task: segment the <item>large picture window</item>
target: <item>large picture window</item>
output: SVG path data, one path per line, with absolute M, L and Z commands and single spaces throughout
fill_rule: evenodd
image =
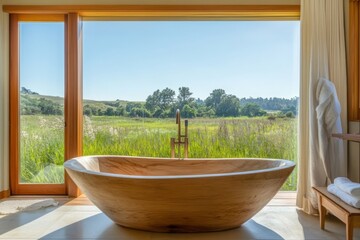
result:
M 177 136 L 175 117 L 176 109 L 180 110 L 182 118 L 189 120 L 189 158 L 261 158 L 288 159 L 296 162 L 297 148 L 297 111 L 299 92 L 300 21 L 83 21 L 83 92 L 84 122 L 83 155 L 113 154 L 117 155 L 159 157 L 170 157 L 171 150 L 170 139 Z M 296 170 L 284 185 L 282 190 L 296 190 Z M 180 152 L 180 158 L 185 153 Z
M 283 158 L 296 161 L 296 141 L 298 61 L 299 6 L 81 6 L 55 6 L 4 6 L 4 11 L 10 13 L 10 162 L 11 194 L 67 194 L 77 197 L 80 193 L 76 186 L 66 175 L 62 166 L 63 162 L 78 155 L 105 154 L 170 157 L 170 138 L 176 135 L 175 110 L 180 108 L 182 117 L 189 119 L 189 157 L 194 158 L 244 157 Z M 295 190 L 297 177 L 295 172 L 282 190 Z

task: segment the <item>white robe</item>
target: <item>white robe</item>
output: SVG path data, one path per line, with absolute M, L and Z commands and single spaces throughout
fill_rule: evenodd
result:
M 344 156 L 344 150 L 342 140 L 330 137 L 332 133 L 342 133 L 341 118 L 340 119 L 341 108 L 334 84 L 330 81 L 321 77 L 317 83 L 316 92 L 316 102 L 318 103 L 316 107 L 316 112 L 318 129 L 317 134 L 319 146 L 318 149 L 318 156 L 323 164 L 326 175 L 330 182 L 333 182 L 336 177 L 342 177 L 347 176 L 347 163 L 343 156 Z

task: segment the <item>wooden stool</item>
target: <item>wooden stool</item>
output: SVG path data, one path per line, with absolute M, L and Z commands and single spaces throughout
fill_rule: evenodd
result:
M 339 198 L 332 194 L 328 192 L 326 187 L 313 187 L 317 194 L 318 200 L 319 211 L 320 219 L 320 226 L 323 230 L 325 225 L 325 220 L 326 210 L 330 211 L 336 217 L 346 224 L 346 240 L 353 240 L 353 227 L 360 227 L 360 209 L 355 208 L 345 203 Z

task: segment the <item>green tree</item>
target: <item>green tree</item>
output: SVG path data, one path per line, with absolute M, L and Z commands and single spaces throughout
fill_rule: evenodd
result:
M 123 106 L 119 105 L 116 109 L 115 111 L 115 115 L 118 116 L 124 116 L 125 114 L 125 108 Z
M 266 115 L 266 112 L 260 108 L 260 106 L 254 103 L 247 103 L 241 110 L 241 115 L 243 116 L 254 117 L 258 116 L 262 116 Z
M 216 109 L 216 116 L 221 116 L 225 117 L 234 116 L 238 116 L 240 111 L 240 100 L 234 95 L 226 95 L 226 94 L 221 97 L 221 100 Z
M 83 110 L 83 114 L 87 116 L 92 116 L 93 114 L 92 107 L 91 109 L 90 104 L 89 106 L 88 104 L 84 106 Z
M 190 96 L 194 93 L 190 92 L 190 91 L 188 87 L 180 87 L 179 89 L 179 93 L 177 97 L 177 104 L 179 108 L 180 109 L 181 109 L 186 105 L 192 105 L 195 99 Z
M 148 96 L 146 100 L 145 107 L 149 111 L 154 114 L 155 112 L 156 111 L 160 111 L 157 109 L 161 109 L 163 111 L 167 110 L 171 107 L 174 102 L 175 91 L 174 91 L 169 88 L 166 88 L 161 91 L 159 90 L 154 91 L 153 94 Z
M 175 111 L 172 109 L 168 109 L 164 111 L 163 111 L 161 115 L 162 118 L 174 118 L 175 116 Z
M 211 117 L 212 118 L 216 116 L 216 113 L 214 109 L 210 108 L 211 109 L 207 109 L 207 111 L 203 112 L 202 118 L 203 117 Z
M 289 106 L 285 108 L 282 109 L 281 112 L 286 115 L 287 113 L 292 112 L 292 113 L 295 117 L 297 113 L 297 107 L 293 105 L 294 106 Z
M 93 105 L 89 105 L 90 109 L 92 110 L 92 114 L 94 115 L 98 115 L 99 110 L 101 113 L 101 109 Z
M 186 118 L 192 118 L 196 117 L 196 109 L 191 107 L 187 104 L 185 105 L 184 105 L 183 109 L 182 107 L 181 115 Z
M 99 107 L 97 110 L 97 116 L 101 116 L 105 114 L 104 113 Z
M 154 112 L 156 107 L 159 107 L 161 102 L 161 91 L 159 89 L 155 91 L 154 90 L 153 94 L 148 96 L 146 100 L 145 107 L 145 108 L 151 112 Z
M 108 107 L 105 112 L 105 115 L 108 116 L 114 116 L 115 114 L 114 109 L 112 107 Z
M 166 110 L 167 109 L 174 103 L 175 91 L 169 88 L 166 88 L 162 90 L 160 94 L 160 102 L 159 106 L 162 110 Z
M 21 94 L 20 97 L 21 104 L 20 105 L 20 111 L 21 115 L 32 115 L 41 114 L 41 111 L 38 105 L 38 100 L 30 97 L 29 96 L 25 94 Z
M 284 115 L 288 118 L 295 118 L 295 116 L 293 112 L 291 111 L 288 112 Z
M 39 101 L 38 106 L 42 114 L 47 115 L 61 115 L 62 113 L 61 105 L 50 100 L 44 98 L 40 98 Z
M 151 116 L 150 112 L 146 109 L 142 107 L 143 108 L 139 108 L 135 107 L 136 108 L 132 108 L 130 113 L 129 114 L 130 117 L 149 117 Z
M 205 102 L 206 106 L 210 107 L 215 110 L 218 106 L 220 103 L 223 96 L 226 95 L 225 90 L 221 89 L 216 89 L 212 91 L 212 92 L 208 98 L 206 98 Z
M 156 107 L 153 113 L 153 117 L 157 118 L 161 118 L 163 116 L 163 112 L 164 112 L 160 107 Z
M 130 113 L 133 108 L 142 108 L 142 104 L 137 102 L 127 102 L 125 109 L 126 109 L 126 112 Z

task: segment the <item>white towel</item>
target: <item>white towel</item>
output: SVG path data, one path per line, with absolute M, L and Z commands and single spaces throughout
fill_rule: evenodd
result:
M 333 194 L 340 198 L 343 201 L 349 205 L 350 205 L 356 208 L 360 208 L 360 199 L 348 194 L 345 192 L 344 192 L 336 186 L 334 185 L 336 184 L 330 184 L 327 188 L 328 191 Z
M 334 179 L 334 184 L 343 191 L 355 197 L 360 197 L 360 183 L 357 183 L 353 182 L 347 178 L 345 177 L 338 177 Z

